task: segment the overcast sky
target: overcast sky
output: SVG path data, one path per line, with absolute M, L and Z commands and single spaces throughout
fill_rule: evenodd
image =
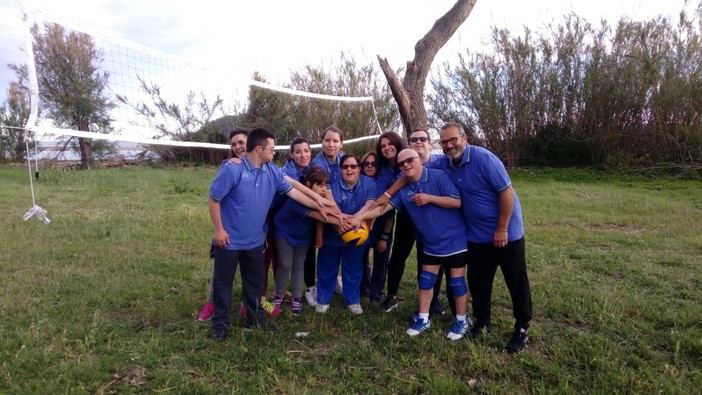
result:
M 126 39 L 199 64 L 223 66 L 248 78 L 254 70 L 260 71 L 273 83 L 285 81 L 290 69 L 298 69 L 305 64 L 326 64 L 338 58 L 341 51 L 353 54 L 361 63 L 376 62 L 375 55 L 387 57 L 393 67 L 399 67 L 412 58 L 414 45 L 453 4 L 455 0 L 364 0 L 344 1 L 322 0 L 229 0 L 176 2 L 172 0 L 27 0 L 22 3 L 28 8 L 36 8 L 90 29 Z M 675 18 L 685 4 L 685 0 L 479 0 L 469 18 L 439 54 L 435 63 L 449 59 L 467 47 L 477 50 L 489 37 L 491 26 L 506 27 L 515 34 L 521 33 L 525 24 L 533 30 L 544 30 L 550 22 L 561 23 L 565 14 L 572 12 L 594 23 L 603 18 L 613 24 L 622 16 L 637 20 L 663 15 Z M 24 62 L 23 48 L 25 40 L 19 2 L 15 0 L 0 0 L 0 60 L 0 98 L 4 98 L 4 92 L 13 76 L 4 64 Z

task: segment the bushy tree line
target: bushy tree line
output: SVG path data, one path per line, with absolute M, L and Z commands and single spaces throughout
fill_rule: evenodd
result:
M 300 70 L 291 71 L 290 80 L 284 86 L 300 91 L 317 93 L 325 95 L 351 97 L 373 97 L 374 101 L 347 102 L 314 98 L 288 94 L 252 86 L 249 91 L 248 106 L 244 116 L 245 127 L 265 127 L 275 131 L 281 143 L 289 142 L 298 135 L 304 137 L 313 143 L 321 142 L 323 129 L 334 124 L 343 131 L 345 139 L 349 139 L 381 133 L 386 130 L 397 130 L 400 122 L 392 96 L 384 80 L 372 64 L 360 65 L 353 57 L 349 57 L 342 53 L 339 62 L 334 66 L 326 69 L 322 66 L 307 65 Z M 257 74 L 253 78 L 265 82 L 264 76 Z
M 460 120 L 472 135 L 500 155 L 508 166 L 527 165 L 576 166 L 580 165 L 647 166 L 667 162 L 682 164 L 699 164 L 702 159 L 702 43 L 699 21 L 681 12 L 677 23 L 661 17 L 645 21 L 621 19 L 613 29 L 604 21 L 596 27 L 576 15 L 568 15 L 562 24 L 550 27 L 547 34 L 535 34 L 527 28 L 521 36 L 514 36 L 507 30 L 494 28 L 491 37 L 492 52 L 459 54 L 457 65 L 445 63 L 440 73 L 432 78 L 432 91 L 429 96 L 430 118 L 435 125 L 450 119 Z

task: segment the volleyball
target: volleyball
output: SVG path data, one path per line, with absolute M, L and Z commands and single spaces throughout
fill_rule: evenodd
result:
M 363 221 L 359 227 L 355 227 L 341 234 L 341 238 L 344 242 L 346 244 L 350 246 L 360 246 L 365 243 L 368 238 L 369 234 L 369 230 L 367 224 Z

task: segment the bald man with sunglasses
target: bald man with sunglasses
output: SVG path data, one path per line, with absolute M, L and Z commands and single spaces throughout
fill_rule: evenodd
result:
M 408 182 L 390 201 L 390 205 L 375 208 L 359 216 L 358 220 L 377 217 L 395 208 L 407 212 L 415 224 L 417 232 L 423 242 L 418 258 L 422 266 L 418 282 L 419 290 L 419 316 L 406 332 L 410 336 L 418 336 L 430 328 L 429 310 L 437 275 L 441 266 L 450 274 L 448 284 L 454 297 L 456 311 L 455 320 L 446 337 L 454 341 L 462 339 L 468 332 L 472 322 L 467 315 L 466 304 L 468 291 L 465 275 L 467 226 L 460 213 L 461 202 L 460 193 L 445 171 L 425 168 L 415 149 L 404 149 L 398 154 L 397 163 Z

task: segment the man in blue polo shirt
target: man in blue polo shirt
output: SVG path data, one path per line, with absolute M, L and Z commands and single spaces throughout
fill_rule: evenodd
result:
M 389 200 L 392 206 L 379 207 L 368 211 L 361 217 L 366 218 L 375 217 L 389 211 L 394 207 L 407 212 L 416 225 L 416 229 L 422 241 L 422 251 L 417 252 L 422 271 L 419 277 L 419 317 L 406 332 L 409 336 L 417 336 L 430 328 L 429 312 L 433 291 L 440 265 L 444 265 L 446 272 L 450 274 L 449 286 L 454 296 L 456 312 L 455 321 L 447 335 L 450 340 L 459 340 L 468 332 L 471 322 L 466 313 L 466 304 L 468 291 L 465 276 L 466 254 L 466 224 L 459 212 L 461 201 L 459 191 L 444 171 L 425 168 L 417 152 L 412 149 L 404 149 L 398 154 L 397 161 L 402 172 L 407 178 L 408 184 Z
M 459 189 L 462 203 L 461 210 L 468 225 L 468 282 L 473 301 L 473 312 L 476 322 L 468 337 L 474 339 L 491 330 L 491 299 L 492 287 L 497 268 L 501 268 L 513 305 L 513 314 L 516 321 L 511 339 L 506 346 L 506 350 L 511 353 L 522 351 L 527 345 L 529 323 L 532 317 L 532 301 L 526 266 L 524 233 L 520 203 L 503 164 L 493 153 L 481 147 L 468 145 L 467 137 L 462 126 L 457 123 L 449 123 L 440 128 L 440 144 L 446 156 L 432 163 L 433 167 L 444 169 Z
M 276 166 L 270 163 L 274 156 L 275 135 L 266 129 L 258 128 L 251 131 L 247 140 L 247 152 L 240 164 L 231 163 L 223 166 L 210 187 L 208 203 L 211 218 L 215 229 L 213 239 L 215 247 L 213 288 L 213 302 L 215 311 L 212 317 L 212 338 L 218 342 L 226 339 L 230 325 L 233 280 L 237 265 L 241 267 L 242 289 L 243 299 L 246 310 L 244 329 L 258 328 L 275 332 L 275 325 L 267 321 L 264 311 L 260 307 L 264 270 L 264 222 L 271 203 L 275 194 L 284 194 L 308 207 L 318 209 L 316 203 L 290 185 Z M 326 214 L 330 212 L 325 209 L 319 209 Z

